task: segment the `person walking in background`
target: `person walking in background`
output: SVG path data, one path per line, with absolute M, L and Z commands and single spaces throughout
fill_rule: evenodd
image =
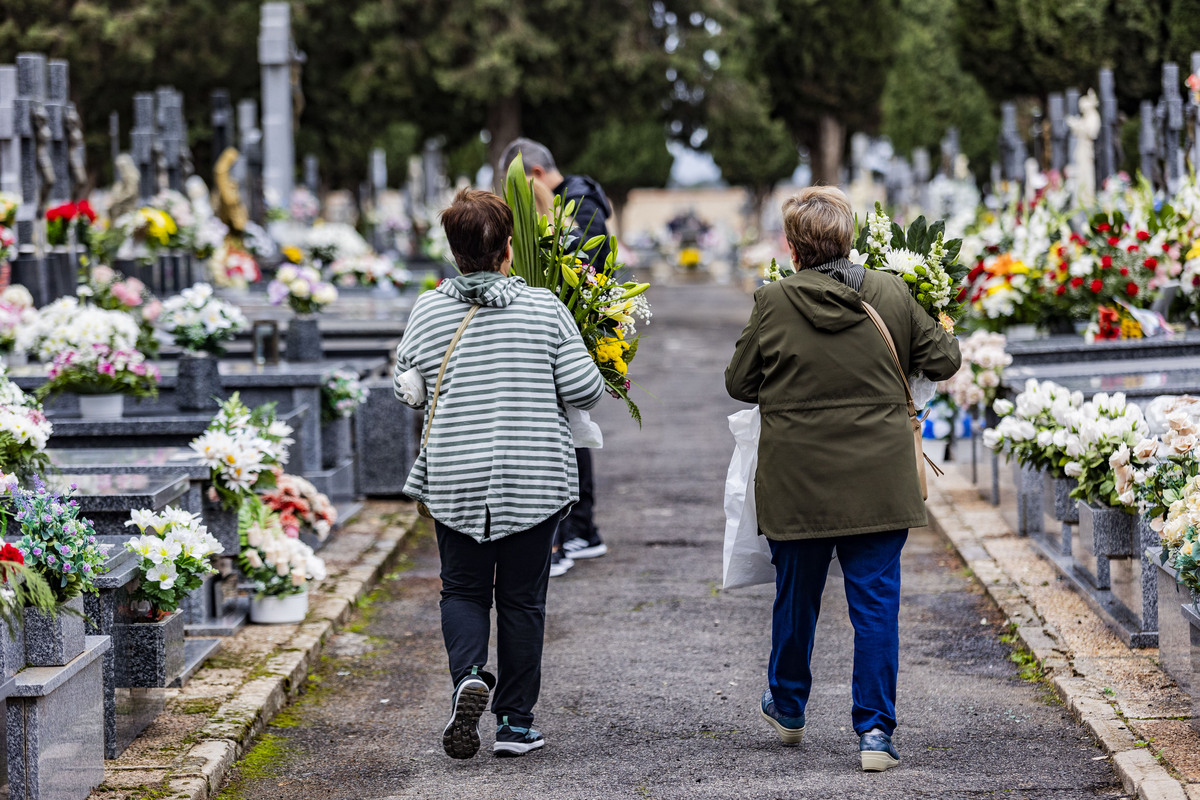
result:
M 546 596 L 552 546 L 563 512 L 579 499 L 576 465 L 564 403 L 583 409 L 594 407 L 604 395 L 604 382 L 565 306 L 549 290 L 529 287 L 519 276 L 511 276 L 513 215 L 503 200 L 490 192 L 463 190 L 441 216 L 447 240 L 461 275 L 418 297 L 396 354 L 395 393 L 403 402 L 426 411 L 424 441 L 403 492 L 423 504 L 433 518 L 441 561 L 441 618 L 453 687 L 450 719 L 443 732 L 443 749 L 453 758 L 472 758 L 480 747 L 478 724 L 493 689 L 492 710 L 498 721 L 494 750 L 497 755 L 521 755 L 543 746 L 545 738 L 531 726 L 540 689 Z M 486 672 L 492 600 L 497 607 L 497 675 Z
M 848 260 L 855 219 L 845 195 L 836 188 L 812 186 L 783 204 L 784 230 L 797 273 L 755 291 L 753 311 L 725 373 L 729 396 L 760 407 L 762 425 L 754 490 L 760 534 L 768 538 L 777 577 L 767 686 L 759 710 L 787 745 L 801 742 L 812 681 L 810 662 L 822 594 L 832 556 L 836 553 L 843 573 L 850 618 L 855 631 L 852 688 L 852 716 L 863 771 L 881 771 L 900 764 L 891 738 L 897 724 L 895 711 L 899 639 L 900 554 L 910 528 L 927 525 L 902 379 L 880 330 L 872 323 L 864 306 L 871 305 L 885 321 L 907 375 L 922 372 L 933 381 L 948 380 L 960 367 L 958 342 L 916 303 L 899 276 L 864 269 Z
M 549 149 L 532 139 L 518 138 L 505 147 L 501 160 L 501 175 L 505 175 L 516 155 L 521 154 L 526 175 L 534 181 L 536 191 L 541 189 L 576 203 L 573 216 L 584 242 L 598 235 L 606 236 L 605 241 L 587 253 L 591 263 L 603 264 L 609 253 L 607 221 L 612 214 L 611 204 L 598 183 L 590 177 L 577 175 L 562 175 Z M 564 575 L 575 560 L 600 557 L 607 553 L 607 547 L 600 535 L 594 520 L 595 490 L 593 462 L 589 448 L 576 448 L 576 456 L 580 487 L 580 500 L 570 511 L 560 530 L 559 547 L 552 558 L 551 576 Z

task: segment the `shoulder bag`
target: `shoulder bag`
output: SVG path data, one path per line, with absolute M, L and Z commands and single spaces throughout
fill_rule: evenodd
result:
M 457 329 L 447 348 L 436 379 L 435 388 L 430 403 L 429 413 L 420 449 L 424 450 L 428 441 L 445 372 L 454 349 L 461 338 L 467 326 L 480 307 L 479 305 L 472 305 Z M 418 501 L 417 508 L 420 515 L 427 518 L 433 518 L 425 503 Z
M 936 475 L 940 476 L 944 472 L 923 453 L 922 428 L 921 419 L 916 410 L 908 379 L 902 366 L 892 337 L 886 325 L 876 310 L 869 304 L 864 301 L 862 306 L 886 342 L 906 394 L 907 410 L 914 437 L 914 449 L 923 500 L 928 498 L 926 463 L 931 467 Z

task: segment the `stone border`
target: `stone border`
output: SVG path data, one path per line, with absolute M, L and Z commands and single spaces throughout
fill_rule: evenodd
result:
M 255 673 L 256 677 L 244 683 L 212 716 L 198 734 L 199 742 L 191 746 L 178 767 L 170 771 L 162 795 L 183 800 L 205 800 L 216 795 L 230 769 L 253 745 L 255 740 L 305 683 L 309 673 L 319 662 L 324 646 L 335 630 L 345 624 L 358 603 L 378 584 L 399 555 L 404 540 L 416 520 L 415 511 L 401 514 L 397 524 L 384 528 L 351 568 L 339 574 L 331 587 L 323 586 L 305 621 L 298 625 L 292 637 L 275 651 Z
M 1018 581 L 1008 574 L 986 548 L 986 537 L 975 532 L 972 524 L 961 515 L 952 498 L 952 492 L 976 487 L 951 467 L 945 475 L 930 481 L 930 497 L 927 504 L 930 526 L 953 546 L 983 588 L 1005 616 L 1023 646 L 1031 652 L 1051 685 L 1069 710 L 1093 736 L 1109 756 L 1126 792 L 1142 800 L 1187 800 L 1197 797 L 1162 766 L 1145 746 L 1138 746 L 1136 737 L 1112 703 L 1096 698 L 1086 679 L 1074 676 L 1071 666 L 1073 655 L 1052 626 L 1045 623 L 1038 613 L 1035 600 L 1022 590 Z M 998 508 L 988 507 L 988 513 L 974 509 L 969 512 L 972 518 L 987 513 L 993 526 L 1007 528 Z M 1019 538 L 1010 530 L 1010 538 Z

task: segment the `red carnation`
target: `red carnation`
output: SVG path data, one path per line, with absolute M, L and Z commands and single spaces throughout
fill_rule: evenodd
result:
M 968 282 L 973 282 L 984 272 L 985 268 L 982 262 L 981 262 L 969 272 L 967 278 Z
M 1163 243 L 1162 245 L 1162 249 L 1164 253 L 1169 253 L 1171 245 L 1168 243 Z
M 96 215 L 88 200 L 82 200 L 77 207 L 77 213 L 87 218 L 90 223 L 94 223 L 96 219 Z
M 19 549 L 10 543 L 4 543 L 0 550 L 0 561 L 6 561 L 24 565 L 24 556 Z
M 1066 285 L 1059 285 L 1056 289 L 1056 295 L 1060 296 L 1066 293 Z
M 1111 268 L 1113 264 L 1113 260 L 1111 256 L 1106 255 L 1101 258 L 1101 264 L 1102 268 Z
M 1120 243 L 1120 237 L 1112 236 L 1107 239 L 1108 246 L 1115 247 Z
M 1192 281 L 1194 286 L 1200 286 L 1200 275 L 1196 276 L 1192 279 Z
M 1137 244 L 1132 244 L 1127 247 L 1127 252 L 1134 253 L 1138 251 L 1139 247 Z
M 1083 284 L 1085 280 L 1081 277 L 1076 277 L 1071 280 L 1071 286 L 1074 288 L 1080 288 Z
M 1145 231 L 1138 231 L 1136 234 L 1137 239 L 1141 241 L 1149 241 L 1151 237 L 1149 233 Z
M 1123 276 L 1128 276 L 1129 272 L 1128 268 L 1122 267 L 1120 270 L 1120 274 Z
M 1100 293 L 1103 287 L 1103 282 L 1099 279 L 1094 279 L 1090 284 L 1090 289 L 1095 293 Z
M 72 203 L 66 203 L 46 210 L 46 221 L 55 221 L 60 219 L 71 220 L 77 215 L 78 211 L 76 204 Z
M 1102 223 L 1097 225 L 1095 229 L 1099 232 L 1106 232 L 1111 230 L 1111 226 L 1107 223 Z
M 961 288 L 956 297 L 956 302 L 962 302 L 966 299 L 967 295 L 967 287 Z
M 1157 268 L 1158 264 L 1158 260 L 1153 257 L 1148 257 L 1143 263 L 1146 269 L 1153 271 Z
M 1133 282 L 1128 282 L 1125 288 L 1127 295 L 1132 298 L 1136 296 L 1138 292 L 1138 288 L 1137 284 Z

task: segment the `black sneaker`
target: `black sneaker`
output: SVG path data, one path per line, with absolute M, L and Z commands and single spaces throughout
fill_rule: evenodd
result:
M 514 726 L 510 724 L 506 715 L 497 727 L 496 740 L 493 746 L 493 753 L 500 757 L 511 757 L 522 756 L 529 752 L 543 747 L 545 743 L 543 736 L 535 729 Z
M 489 683 L 477 668 L 472 668 L 472 673 L 461 680 L 452 694 L 452 710 L 451 717 L 443 732 L 443 748 L 451 758 L 462 759 L 472 758 L 478 752 L 480 745 L 478 723 L 486 708 L 490 692 Z
M 567 555 L 574 560 L 597 558 L 603 556 L 608 552 L 607 547 L 597 534 L 593 541 L 580 537 L 573 538 L 565 542 L 562 547 Z
M 567 571 L 574 566 L 574 561 L 565 555 L 561 549 L 552 550 L 549 576 L 553 578 L 565 575 Z

